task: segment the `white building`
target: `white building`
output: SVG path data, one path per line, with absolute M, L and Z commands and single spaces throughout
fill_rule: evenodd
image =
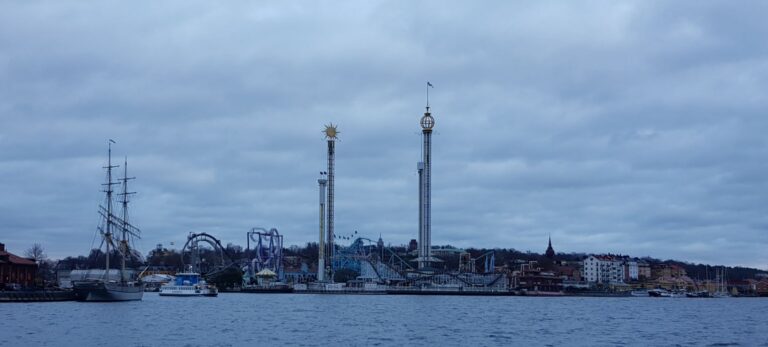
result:
M 623 259 L 606 255 L 589 255 L 583 262 L 583 278 L 589 283 L 614 284 L 623 284 L 625 277 L 625 268 L 623 264 Z M 637 268 L 635 265 L 635 273 L 637 273 Z
M 628 259 L 623 262 L 624 272 L 625 277 L 624 278 L 625 281 L 637 281 L 639 278 L 639 268 L 637 260 Z

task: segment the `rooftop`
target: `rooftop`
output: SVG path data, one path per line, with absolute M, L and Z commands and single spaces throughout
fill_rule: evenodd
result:
M 0 243 L 0 264 L 4 264 L 27 265 L 32 266 L 36 265 L 35 261 L 28 258 L 20 257 L 11 253 L 7 252 L 4 244 Z

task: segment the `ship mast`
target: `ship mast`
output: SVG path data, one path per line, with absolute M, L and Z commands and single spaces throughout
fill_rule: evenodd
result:
M 122 198 L 121 202 L 122 206 L 122 213 L 121 228 L 122 236 L 120 244 L 121 249 L 120 252 L 122 256 L 121 259 L 121 265 L 120 274 L 121 282 L 126 282 L 125 276 L 126 258 L 129 252 L 128 237 L 129 232 L 128 227 L 129 227 L 128 220 L 128 196 L 136 193 L 134 192 L 128 192 L 127 184 L 128 180 L 135 179 L 135 177 L 127 177 L 127 157 L 125 157 L 124 166 L 124 173 L 123 178 L 119 180 L 122 181 L 122 193 L 119 194 Z
M 106 280 L 109 281 L 110 257 L 110 245 L 112 241 L 112 195 L 113 191 L 112 186 L 118 183 L 112 182 L 112 169 L 120 166 L 111 164 L 111 144 L 116 142 L 109 138 L 108 145 L 108 166 L 106 167 L 107 171 L 107 183 L 103 184 L 106 188 L 107 200 L 107 204 L 106 223 L 104 235 L 106 247 L 106 262 L 105 267 L 106 271 L 105 276 Z

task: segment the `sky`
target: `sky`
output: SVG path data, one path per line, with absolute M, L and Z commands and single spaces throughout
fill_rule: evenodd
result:
M 512 248 L 543 253 L 550 235 L 557 252 L 614 253 L 768 269 L 768 160 L 768 31 L 766 2 L 654 1 L 447 2 L 443 1 L 214 2 L 186 1 L 145 1 L 5 1 L 0 3 L 0 242 L 17 255 L 38 242 L 52 259 L 87 253 L 94 243 L 109 138 L 114 139 L 113 154 L 121 166 L 127 155 L 133 197 L 129 220 L 143 230 L 138 247 L 146 253 L 158 244 L 180 246 L 190 232 L 207 232 L 227 243 L 245 245 L 246 232 L 254 227 L 277 228 L 289 246 L 318 241 L 318 172 L 326 170 L 325 124 L 338 124 L 336 171 L 336 235 L 357 234 L 397 246 L 418 237 L 417 163 L 421 144 L 419 121 L 424 112 L 427 80 L 434 84 L 429 96 L 434 118 L 432 197 L 432 245 Z

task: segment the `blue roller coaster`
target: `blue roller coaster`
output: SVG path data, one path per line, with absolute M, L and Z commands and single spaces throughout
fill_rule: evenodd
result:
M 370 239 L 362 237 L 358 237 L 348 246 L 338 248 L 334 257 L 332 264 L 334 271 L 342 269 L 350 269 L 360 274 L 359 278 L 364 280 L 382 283 L 388 283 L 405 280 L 405 273 L 415 269 L 408 262 L 402 259 L 388 248 L 384 247 L 382 242 L 375 242 Z

